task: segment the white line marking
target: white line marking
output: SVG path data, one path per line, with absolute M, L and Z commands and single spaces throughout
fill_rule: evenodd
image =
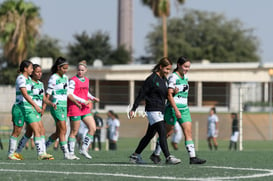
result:
M 199 178 L 201 177 L 196 178 L 192 177 L 192 178 L 181 177 L 165 176 L 154 176 L 136 175 L 120 173 L 111 173 L 79 172 L 71 172 L 57 171 L 35 170 L 24 170 L 4 169 L 0 169 L 0 172 L 8 172 L 27 173 L 41 173 L 48 174 L 46 173 L 55 174 L 77 175 L 87 175 L 108 176 L 122 177 L 133 178 L 137 178 L 154 179 L 158 179 L 162 180 L 166 179 L 173 180 L 188 180 L 190 181 L 195 180 L 199 181 L 208 180 L 206 181 L 213 180 L 228 180 L 254 178 L 259 178 L 264 177 L 273 176 L 273 170 L 269 169 L 244 168 L 227 167 L 213 166 L 200 166 L 199 168 L 205 167 L 208 168 L 234 170 L 255 171 L 266 172 L 268 173 L 264 173 L 249 175 L 234 176 L 222 177 L 215 177 Z M 124 166 L 136 166 L 143 167 L 147 166 L 149 167 L 153 165 L 142 165 L 120 164 L 64 164 L 66 163 L 59 164 L 53 163 L 51 164 L 60 165 L 78 165 L 99 166 L 119 166 L 117 167 Z M 4 164 L 11 165 L 16 164 L 21 165 L 25 163 L 13 163 L 1 162 L 0 164 Z M 31 164 L 34 165 L 44 165 L 42 164 Z M 154 167 L 158 167 L 160 166 L 152 166 Z

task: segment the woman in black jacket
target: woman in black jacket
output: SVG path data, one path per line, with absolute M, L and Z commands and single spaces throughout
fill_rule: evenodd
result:
M 172 62 L 166 56 L 160 60 L 158 64 L 156 64 L 152 71 L 152 73 L 145 81 L 136 98 L 132 108 L 129 113 L 129 117 L 133 118 L 136 110 L 141 100 L 145 99 L 145 109 L 149 121 L 148 128 L 145 135 L 141 140 L 138 145 L 135 151 L 130 157 L 130 162 L 139 164 L 144 163 L 141 156 L 141 153 L 149 143 L 156 133 L 158 132 L 160 145 L 164 154 L 166 158 L 166 164 L 177 164 L 181 162 L 181 160 L 174 157 L 174 156 L 170 155 L 167 142 L 165 125 L 164 120 L 164 112 L 168 89 L 167 86 L 167 81 L 166 77 L 170 72 L 172 68 Z

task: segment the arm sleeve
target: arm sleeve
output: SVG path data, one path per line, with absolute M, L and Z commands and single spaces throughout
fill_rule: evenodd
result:
M 94 100 L 95 96 L 93 96 L 89 91 L 88 93 L 88 97 L 89 99 Z
M 46 93 L 50 95 L 52 95 L 54 88 L 54 81 L 52 77 L 51 76 L 48 82 L 48 87 Z
M 151 82 L 152 84 L 150 77 L 148 78 L 144 81 L 144 83 L 138 93 L 138 95 L 135 100 L 132 108 L 132 111 L 135 111 L 137 108 L 141 100 L 143 100 L 149 91 L 151 87 Z
M 176 81 L 173 75 L 171 75 L 168 80 L 168 88 L 170 88 L 175 89 L 176 83 Z
M 68 94 L 71 94 L 74 98 L 75 99 L 81 103 L 85 103 L 86 100 L 79 97 L 74 94 L 75 86 L 75 81 L 73 80 L 71 80 L 69 81 Z

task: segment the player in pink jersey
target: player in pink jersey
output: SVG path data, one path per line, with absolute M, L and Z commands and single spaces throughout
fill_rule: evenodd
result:
M 99 102 L 99 98 L 92 96 L 89 92 L 89 79 L 83 75 L 87 72 L 87 66 L 86 61 L 82 61 L 78 64 L 77 71 L 77 75 L 72 77 L 69 82 L 69 87 L 71 94 L 73 91 L 73 97 L 82 104 L 82 108 L 80 109 L 72 102 L 68 99 L 68 117 L 70 117 L 70 121 L 71 129 L 70 134 L 68 140 L 68 145 L 70 156 L 76 160 L 80 159 L 74 154 L 74 150 L 76 141 L 76 136 L 79 129 L 81 119 L 85 123 L 88 128 L 88 132 L 83 140 L 83 143 L 80 150 L 80 154 L 84 155 L 84 156 L 89 159 L 93 158 L 88 154 L 88 148 L 93 139 L 93 136 L 96 130 L 96 125 L 93 117 L 91 112 L 90 103 L 93 101 Z

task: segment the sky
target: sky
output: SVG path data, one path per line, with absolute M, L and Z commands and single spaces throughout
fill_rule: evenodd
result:
M 111 43 L 115 48 L 117 45 L 117 6 L 118 0 L 28 0 L 40 7 L 41 15 L 43 22 L 41 29 L 42 34 L 46 34 L 60 41 L 60 45 L 64 47 L 69 43 L 73 43 L 74 41 L 73 35 L 80 34 L 85 31 L 90 35 L 100 30 L 109 34 L 111 39 Z M 181 7 L 177 8 L 173 5 L 171 7 L 171 17 L 182 16 L 183 14 L 183 8 L 201 10 L 201 11 L 214 12 L 224 14 L 228 20 L 238 19 L 244 24 L 244 28 L 254 28 L 254 35 L 257 36 L 260 42 L 260 47 L 259 54 L 263 62 L 273 62 L 272 40 L 273 26 L 271 19 L 273 16 L 273 0 L 190 0 L 186 0 L 185 4 Z M 141 0 L 133 0 L 133 52 L 134 50 L 133 56 L 137 58 L 146 54 L 145 49 L 146 42 L 145 37 L 152 29 L 152 25 L 157 23 L 158 20 L 154 17 L 151 11 L 148 7 L 142 5 Z M 169 0 L 174 4 L 175 0 Z

